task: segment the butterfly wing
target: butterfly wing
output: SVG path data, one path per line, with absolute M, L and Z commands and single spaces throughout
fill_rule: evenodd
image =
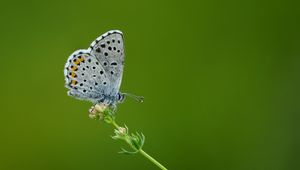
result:
M 78 50 L 71 54 L 65 66 L 64 74 L 65 76 L 66 86 L 69 90 L 68 93 L 69 95 L 79 99 L 92 101 L 94 103 L 99 103 L 105 96 L 105 92 L 109 88 L 110 84 L 110 80 L 108 78 L 104 69 L 100 63 L 95 57 L 96 56 L 91 55 L 89 50 Z
M 88 50 L 89 50 L 91 54 L 97 58 L 97 59 L 101 64 L 106 73 L 107 77 L 110 81 L 110 87 L 107 92 L 109 95 L 114 96 L 119 92 L 119 90 L 122 78 L 124 63 L 124 49 L 123 36 L 122 32 L 117 30 L 112 30 L 114 31 L 109 31 L 105 33 L 99 37 L 94 41 L 93 41 Z

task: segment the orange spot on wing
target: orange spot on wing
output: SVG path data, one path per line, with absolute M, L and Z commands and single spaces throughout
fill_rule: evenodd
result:
M 77 69 L 77 67 L 75 66 L 71 66 L 71 69 L 74 71 L 78 70 Z
M 81 62 L 85 61 L 84 57 L 80 57 L 82 58 L 79 58 L 80 62 Z
M 74 78 L 77 77 L 77 76 L 73 71 L 70 76 Z
M 76 80 L 72 80 L 71 83 L 72 85 L 76 85 L 78 82 Z
M 73 62 L 74 64 L 79 65 L 81 61 L 78 59 L 74 59 Z

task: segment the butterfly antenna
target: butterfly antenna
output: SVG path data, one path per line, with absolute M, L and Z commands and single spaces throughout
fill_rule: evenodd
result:
M 123 95 L 127 96 L 132 98 L 138 102 L 142 103 L 144 101 L 144 97 L 142 96 L 138 96 L 128 93 L 123 93 Z

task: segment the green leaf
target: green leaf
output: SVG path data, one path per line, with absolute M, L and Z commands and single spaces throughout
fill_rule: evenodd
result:
M 133 155 L 139 152 L 137 151 L 139 150 L 133 151 L 128 151 L 123 148 L 122 147 L 120 153 L 119 151 L 120 154 Z

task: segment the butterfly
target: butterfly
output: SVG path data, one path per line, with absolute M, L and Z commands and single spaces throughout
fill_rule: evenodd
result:
M 126 93 L 122 93 L 119 91 L 122 79 L 123 70 L 124 66 L 124 50 L 123 33 L 118 30 L 112 30 L 103 34 L 93 41 L 88 49 L 84 49 L 78 50 L 72 53 L 69 57 L 65 65 L 64 71 L 65 81 L 65 85 L 68 90 L 68 95 L 76 98 L 82 100 L 92 101 L 95 105 L 101 103 L 113 106 L 123 101 L 126 95 L 136 98 L 138 100 L 142 100 L 142 98 Z

